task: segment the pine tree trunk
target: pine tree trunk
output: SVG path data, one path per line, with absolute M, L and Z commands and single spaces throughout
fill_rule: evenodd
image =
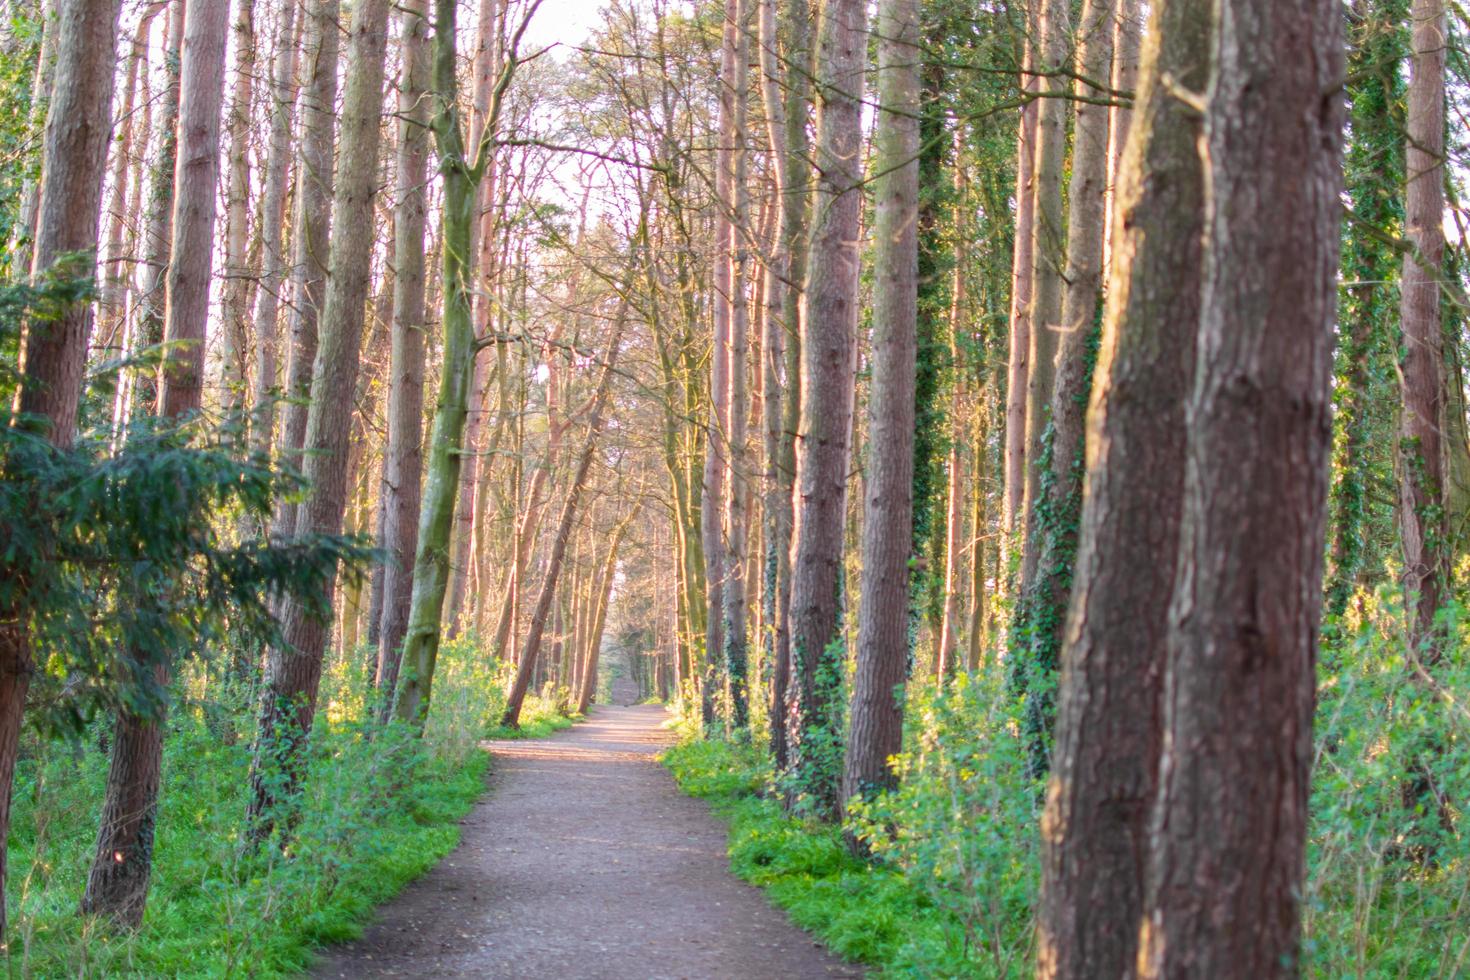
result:
M 1205 103 L 1206 261 L 1197 371 L 1186 413 L 1189 425 L 1181 547 L 1171 617 L 1164 699 L 1164 736 L 1138 964 L 1142 977 L 1280 978 L 1299 976 L 1301 924 L 1331 421 L 1331 353 L 1336 307 L 1341 206 L 1344 63 L 1340 0 L 1216 0 L 1211 76 Z
M 267 452 L 273 443 L 279 352 L 278 320 L 287 267 L 283 246 L 283 228 L 286 215 L 292 147 L 292 126 L 296 96 L 295 76 L 298 59 L 300 22 L 295 19 L 296 2 L 281 4 L 271 82 L 271 117 L 260 212 L 261 267 L 253 314 L 253 334 L 255 346 L 255 373 L 250 441 L 254 449 Z
M 1073 598 L 1062 651 L 1056 735 L 1044 816 L 1039 975 L 1059 978 L 1126 977 L 1135 966 L 1150 816 L 1162 739 L 1162 694 L 1169 609 L 1182 522 L 1186 440 L 1185 404 L 1192 387 L 1203 268 L 1204 175 L 1197 145 L 1201 121 L 1161 80 L 1167 76 L 1189 91 L 1202 92 L 1208 80 L 1210 0 L 1155 0 L 1132 136 L 1120 172 L 1107 309 L 1089 418 L 1089 463 Z
M 877 32 L 879 38 L 878 113 L 874 138 L 873 171 L 880 175 L 876 183 L 872 387 L 869 402 L 869 452 L 865 481 L 860 618 L 842 798 L 867 797 L 897 784 L 887 761 L 901 749 L 904 705 L 903 689 L 909 656 L 909 564 L 913 549 L 913 496 L 919 184 L 919 0 L 885 0 L 879 6 Z
M 1062 179 L 1066 156 L 1067 117 L 1066 80 L 1061 75 L 1069 68 L 1070 4 L 1065 0 L 1037 0 L 1040 4 L 1037 70 L 1047 73 L 1039 80 L 1040 99 L 1033 166 L 1034 213 L 1031 231 L 1029 347 L 1025 410 L 1024 529 L 1020 595 L 1028 606 L 1034 592 L 1042 542 L 1041 517 L 1042 479 L 1047 457 L 1045 444 L 1056 377 L 1056 357 L 1062 324 L 1066 230 Z
M 1412 8 L 1413 48 L 1408 96 L 1405 213 L 1405 237 L 1413 250 L 1405 255 L 1401 288 L 1402 407 L 1400 441 L 1400 519 L 1404 562 L 1403 585 L 1411 616 L 1410 641 L 1427 665 L 1439 661 L 1445 642 L 1434 620 L 1447 598 L 1448 564 L 1444 518 L 1444 453 L 1441 426 L 1445 403 L 1443 334 L 1440 318 L 1440 286 L 1444 252 L 1443 213 L 1446 27 L 1443 0 L 1415 0 Z
M 1023 521 L 1026 465 L 1026 394 L 1029 382 L 1032 320 L 1032 273 L 1036 212 L 1035 160 L 1040 99 L 1032 99 L 1022 105 L 1017 137 L 1016 210 L 1009 323 L 1009 345 L 1003 444 L 1002 566 L 1010 569 L 1015 547 L 1025 548 L 1020 536 Z M 1025 94 L 1037 91 L 1036 66 L 1040 0 L 1029 0 L 1025 8 L 1021 86 Z
M 363 0 L 353 8 L 341 126 L 340 160 L 332 202 L 330 265 L 323 305 L 303 446 L 305 451 L 303 473 L 312 488 L 297 514 L 296 536 L 340 533 L 345 509 L 352 423 L 375 232 L 374 201 L 378 183 L 388 0 Z M 249 808 L 250 838 L 259 843 L 278 826 L 287 831 L 293 816 L 280 810 L 293 798 L 304 774 L 305 743 L 311 733 L 330 620 L 297 600 L 286 601 L 281 612 L 283 642 L 269 650 Z M 335 575 L 324 580 L 321 601 L 331 608 Z
M 1045 516 L 1036 520 L 1036 536 L 1029 545 L 1039 561 L 1031 603 L 1030 667 L 1035 685 L 1027 704 L 1034 725 L 1049 733 L 1055 711 L 1049 694 L 1058 659 L 1073 573 L 1082 493 L 1084 417 L 1092 382 L 1093 359 L 1089 350 L 1095 340 L 1101 284 L 1109 150 L 1109 108 L 1082 100 L 1106 95 L 1079 78 L 1075 85 L 1076 115 L 1068 204 L 1066 263 L 1054 386 L 1048 413 L 1051 427 L 1050 477 Z M 1075 70 L 1084 79 L 1107 78 L 1112 59 L 1115 0 L 1084 0 Z
M 172 233 L 174 182 L 178 140 L 177 126 L 180 92 L 180 66 L 184 24 L 185 2 L 175 0 L 169 16 L 164 43 L 165 86 L 160 95 L 157 111 L 156 157 L 150 172 L 147 213 L 144 234 L 144 269 L 138 304 L 134 354 L 162 342 Z M 131 401 L 133 410 L 156 411 L 158 396 L 157 372 L 144 369 L 135 371 Z
M 842 638 L 838 630 L 840 572 L 842 563 L 853 392 L 853 356 L 859 303 L 860 227 L 862 204 L 861 115 L 867 34 L 866 7 L 862 0 L 828 0 L 823 10 L 816 77 L 819 88 L 816 155 L 818 179 L 802 320 L 800 431 L 798 435 L 790 627 L 791 686 L 787 718 L 789 759 L 820 812 L 836 812 L 841 780 L 840 763 L 824 745 L 838 738 L 840 652 L 831 647 Z
M 305 44 L 302 71 L 309 80 L 301 94 L 302 112 L 294 224 L 292 235 L 292 301 L 289 332 L 291 342 L 285 389 L 287 399 L 281 440 L 282 462 L 302 469 L 308 410 L 318 346 L 318 325 L 326 287 L 335 181 L 333 151 L 337 121 L 336 104 L 340 45 L 339 0 L 307 0 L 308 39 Z M 298 507 L 293 501 L 281 504 L 275 523 L 276 536 L 289 539 L 295 533 Z
M 204 344 L 212 269 L 216 193 L 220 167 L 220 128 L 229 22 L 227 5 L 189 4 L 184 25 L 171 255 L 167 281 L 165 337 L 174 347 L 163 364 L 160 410 L 165 417 L 175 418 L 200 411 L 205 360 Z M 96 848 L 81 906 L 83 914 L 105 916 L 131 929 L 141 925 L 151 876 L 167 704 L 166 699 L 151 716 L 121 709 L 118 714 Z M 165 690 L 171 677 L 171 651 L 130 652 L 140 660 L 151 660 L 155 683 Z
M 235 82 L 229 115 L 229 150 L 226 206 L 225 248 L 221 294 L 223 408 L 236 411 L 246 404 L 248 367 L 251 285 L 253 273 L 249 259 L 249 211 L 251 188 L 248 145 L 253 114 L 253 91 L 256 66 L 254 0 L 235 0 L 234 49 L 233 67 Z
M 398 12 L 401 36 L 401 70 L 398 92 L 397 204 L 394 217 L 394 287 L 387 452 L 381 492 L 384 500 L 383 546 L 389 551 L 382 583 L 383 597 L 376 682 L 380 698 L 380 718 L 386 721 L 392 708 L 410 611 L 417 546 L 423 457 L 423 399 L 425 379 L 425 285 L 426 177 L 429 146 L 429 59 L 427 0 L 404 0 Z

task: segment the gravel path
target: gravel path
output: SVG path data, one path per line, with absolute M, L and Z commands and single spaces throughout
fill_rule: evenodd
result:
M 860 977 L 861 969 L 838 961 L 728 870 L 725 829 L 700 801 L 683 796 L 654 756 L 669 740 L 660 706 L 596 707 L 590 720 L 545 740 L 495 742 L 491 791 L 463 821 L 462 842 L 456 851 L 384 907 L 361 941 L 326 952 L 313 975 L 320 978 L 418 977 L 577 978 L 625 980 Z

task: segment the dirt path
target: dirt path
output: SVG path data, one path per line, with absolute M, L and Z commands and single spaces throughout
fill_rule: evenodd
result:
M 654 756 L 669 740 L 659 726 L 666 716 L 658 706 L 598 707 L 590 720 L 546 740 L 495 743 L 491 791 L 464 820 L 462 844 L 438 866 L 380 910 L 378 922 L 355 944 L 329 951 L 313 975 L 320 978 L 411 977 L 584 978 L 623 980 L 858 977 L 862 971 L 831 956 L 751 888 L 728 872 L 725 829 L 700 801 L 684 797 Z

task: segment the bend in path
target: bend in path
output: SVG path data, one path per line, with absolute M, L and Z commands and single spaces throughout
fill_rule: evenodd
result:
M 464 820 L 460 847 L 379 911 L 379 919 L 358 942 L 328 952 L 313 975 L 321 978 L 432 977 L 581 978 L 624 980 L 859 977 L 862 969 L 839 961 L 728 870 L 725 829 L 700 801 L 683 796 L 654 755 L 669 743 L 659 706 L 598 707 L 590 720 L 542 741 L 495 742 L 491 791 Z

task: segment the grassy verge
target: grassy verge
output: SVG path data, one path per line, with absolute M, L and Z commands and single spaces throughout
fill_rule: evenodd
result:
M 896 975 L 957 976 L 974 974 L 947 971 L 943 963 L 958 967 L 959 961 L 945 954 L 954 941 L 954 922 L 894 868 L 854 860 L 843 846 L 840 830 L 833 825 L 787 816 L 777 801 L 762 794 L 769 781 L 768 766 L 754 747 L 717 741 L 687 741 L 668 750 L 661 758 L 685 793 L 706 800 L 730 828 L 729 851 L 732 870 L 741 878 L 761 888 L 799 926 L 817 935 L 837 955 Z
M 75 744 L 27 737 L 26 757 L 17 782 L 7 898 L 12 921 L 0 967 L 10 977 L 272 977 L 297 975 L 309 966 L 315 949 L 357 937 L 375 909 L 449 853 L 460 840 L 459 820 L 485 792 L 489 756 L 477 746 L 501 708 L 501 673 L 482 667 L 482 654 L 469 643 L 446 645 L 433 713 L 422 740 L 395 729 L 372 732 L 362 722 L 366 700 L 358 680 L 343 672 L 324 683 L 322 711 L 314 734 L 297 830 L 286 848 L 268 847 L 252 854 L 241 846 L 251 758 L 250 737 L 222 735 L 217 704 L 207 711 L 184 679 L 166 742 L 154 871 L 145 924 L 136 932 L 123 932 L 77 912 L 93 850 L 109 759 L 96 742 L 107 726 L 101 721 Z M 528 738 L 572 723 L 535 697 L 527 703 Z M 249 733 L 250 711 L 232 712 L 233 732 Z

